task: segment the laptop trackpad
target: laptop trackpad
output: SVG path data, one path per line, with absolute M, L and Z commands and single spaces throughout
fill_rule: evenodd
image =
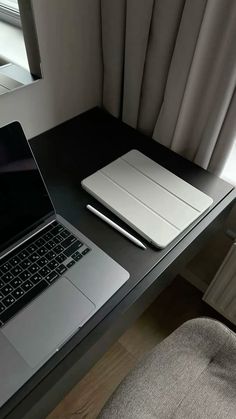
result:
M 62 278 L 49 288 L 31 304 L 23 310 L 11 321 L 2 330 L 3 333 L 32 369 L 44 362 L 80 327 L 81 327 L 95 309 L 95 305 L 89 300 L 69 281 L 65 278 Z

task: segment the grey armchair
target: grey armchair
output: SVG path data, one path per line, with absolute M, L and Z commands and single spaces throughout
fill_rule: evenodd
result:
M 236 335 L 220 322 L 206 318 L 198 318 L 185 323 L 162 342 L 125 378 L 105 406 L 100 414 L 98 419 L 164 419 L 168 418 L 183 419 L 227 419 L 236 419 Z

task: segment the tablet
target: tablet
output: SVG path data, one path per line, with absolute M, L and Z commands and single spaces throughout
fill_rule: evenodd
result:
M 213 202 L 212 198 L 208 196 L 149 158 L 137 150 L 132 150 L 83 180 L 81 183 L 83 188 L 142 236 L 158 248 L 164 248 L 208 209 Z

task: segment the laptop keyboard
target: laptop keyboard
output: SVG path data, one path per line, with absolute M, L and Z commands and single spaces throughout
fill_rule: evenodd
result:
M 61 224 L 55 221 L 26 242 L 15 251 L 0 260 L 0 328 L 19 311 L 59 278 L 69 269 L 81 260 L 90 250 L 89 248 L 80 241 L 68 230 Z

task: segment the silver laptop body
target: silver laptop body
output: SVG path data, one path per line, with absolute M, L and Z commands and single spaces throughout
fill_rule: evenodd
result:
M 0 402 L 1 406 L 67 341 L 83 326 L 86 322 L 129 278 L 129 273 L 119 265 L 86 237 L 59 215 L 55 211 L 29 145 L 18 122 L 14 122 L 0 129 L 0 294 Z M 44 277 L 45 271 L 41 271 L 42 267 L 35 273 L 28 272 L 26 280 L 30 291 L 25 290 L 23 263 L 19 257 L 28 253 L 28 257 L 22 260 L 27 262 L 30 257 L 38 267 L 39 261 L 34 259 L 40 252 L 54 252 L 48 248 L 51 241 L 48 237 L 57 227 L 61 230 L 56 237 L 61 240 L 64 232 L 63 241 L 56 245 L 58 251 L 65 245 L 66 233 L 74 242 L 65 249 L 72 251 L 74 243 L 80 246 L 72 255 L 66 256 L 70 251 L 63 250 L 56 258 L 48 260 L 48 265 L 58 266 Z M 15 307 L 20 307 L 23 301 L 27 301 L 28 295 L 47 283 L 46 287 L 14 314 Z M 58 268 L 65 265 L 65 272 L 54 279 Z M 35 240 L 45 243 L 33 252 Z M 11 273 L 19 272 L 19 276 L 5 282 Z M 62 264 L 56 265 L 60 255 L 67 258 Z M 43 257 L 49 257 L 49 253 L 45 253 Z M 36 286 L 32 280 L 39 281 Z M 20 292 L 25 293 L 19 297 Z

